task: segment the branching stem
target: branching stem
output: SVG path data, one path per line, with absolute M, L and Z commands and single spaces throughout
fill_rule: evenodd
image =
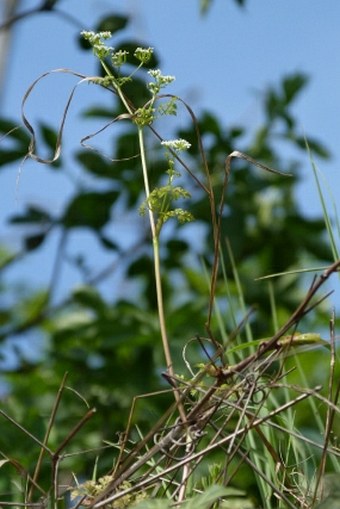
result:
M 163 349 L 168 373 L 171 378 L 173 378 L 175 374 L 173 370 L 173 366 L 166 326 L 164 308 L 164 303 L 161 276 L 159 245 L 159 232 L 157 232 L 154 215 L 150 207 L 148 209 L 149 220 L 152 236 L 154 263 L 154 267 L 156 291 L 158 314 Z M 146 202 L 148 203 L 150 195 L 150 189 L 148 175 L 143 132 L 143 128 L 138 126 L 138 136 L 141 155 L 141 160 L 144 186 L 146 198 Z M 182 421 L 184 424 L 186 421 L 186 416 L 179 391 L 175 388 L 174 394 Z
M 168 374 L 173 380 L 175 374 L 173 370 L 173 366 L 166 326 L 165 318 L 163 294 L 161 276 L 159 245 L 159 232 L 156 226 L 154 214 L 151 208 L 148 206 L 148 214 L 152 238 L 154 263 L 154 267 L 156 291 L 158 314 L 162 343 Z M 140 151 L 144 189 L 145 193 L 146 203 L 149 203 L 150 191 L 146 154 L 144 138 L 143 127 L 137 125 L 138 131 L 138 139 Z M 119 85 L 113 79 L 113 84 L 118 96 L 129 114 L 133 117 L 134 113 L 133 107 L 129 103 L 123 93 Z M 185 414 L 183 406 L 181 402 L 179 392 L 175 388 L 175 399 L 179 406 L 179 411 L 183 422 L 186 422 Z M 100 61 L 108 76 L 114 77 L 109 68 L 103 60 Z

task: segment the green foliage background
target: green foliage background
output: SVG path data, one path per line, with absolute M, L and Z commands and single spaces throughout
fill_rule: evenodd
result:
M 11 224 L 27 227 L 23 248 L 18 252 L 10 252 L 5 245 L 1 246 L 1 275 L 32 252 L 38 252 L 53 232 L 58 231 L 62 240 L 50 264 L 59 266 L 57 274 L 61 278 L 62 266 L 67 256 L 66 244 L 82 227 L 92 232 L 104 252 L 121 267 L 133 291 L 129 300 L 109 299 L 99 289 L 99 285 L 111 272 L 103 271 L 99 276 L 87 272 L 91 253 L 82 252 L 82 257 L 70 263 L 84 282 L 57 304 L 53 300 L 54 283 L 13 296 L 13 290 L 1 282 L 0 336 L 2 349 L 9 348 L 13 339 L 25 338 L 27 333 L 43 335 L 44 345 L 39 359 L 31 362 L 18 347 L 15 369 L 3 370 L 2 379 L 8 387 L 1 406 L 8 414 L 41 440 L 63 376 L 68 372 L 67 387 L 62 398 L 50 444 L 51 449 L 57 447 L 90 407 L 96 407 L 97 413 L 67 447 L 67 452 L 94 451 L 69 457 L 66 464 L 69 470 L 91 477 L 98 446 L 117 440 L 117 433 L 124 431 L 132 400 L 135 396 L 169 387 L 161 376 L 164 366 L 155 301 L 155 294 L 149 231 L 146 222 L 138 216 L 138 206 L 144 200 L 139 157 L 134 157 L 137 144 L 135 126 L 127 124 L 113 131 L 106 155 L 77 147 L 73 154 L 74 164 L 93 177 L 93 187 L 79 185 L 60 215 L 55 215 L 52 209 L 28 205 L 25 213 L 7 218 Z M 300 160 L 287 158 L 278 146 L 294 147 L 306 151 L 304 140 L 296 128 L 293 104 L 308 85 L 308 77 L 298 72 L 285 76 L 266 90 L 263 96 L 263 124 L 254 133 L 243 125 L 226 125 L 208 110 L 200 113 L 197 121 L 216 192 L 221 192 L 226 156 L 236 148 L 271 167 L 294 174 L 290 179 L 262 172 L 241 161 L 234 162 L 222 222 L 222 246 L 225 275 L 217 285 L 216 305 L 219 310 L 213 317 L 213 334 L 225 342 L 247 309 L 256 308 L 250 319 L 254 338 L 270 336 L 277 325 L 287 319 L 304 294 L 305 280 L 295 275 L 272 279 L 270 290 L 276 299 L 276 318 L 273 318 L 267 282 L 254 281 L 257 276 L 332 262 L 333 255 L 325 237 L 324 220 L 304 217 L 294 195 L 299 180 Z M 181 227 L 170 225 L 164 236 L 161 249 L 167 325 L 177 373 L 185 372 L 181 349 L 196 333 L 205 337 L 209 292 L 207 275 L 212 267 L 213 255 L 208 198 L 188 175 L 182 175 L 181 183 L 192 195 L 189 208 L 195 217 L 195 224 Z M 36 463 L 39 447 L 3 418 L 1 424 L 0 451 L 30 468 Z M 13 148 L 0 148 L 0 165 L 20 161 L 28 151 L 29 135 L 25 130 L 10 130 L 17 125 L 19 119 L 0 119 L 0 132 L 9 136 Z M 167 393 L 138 400 L 133 419 L 145 432 L 171 401 Z M 195 127 L 188 116 L 188 124 L 173 135 L 189 140 L 191 146 L 186 162 L 198 178 L 203 178 L 202 161 Z M 165 167 L 164 151 L 151 130 L 148 137 L 152 186 L 160 186 Z M 126 250 L 110 225 L 123 217 L 134 217 L 139 232 L 134 244 Z M 144 70 L 124 90 L 137 106 L 149 99 L 144 84 L 146 77 Z M 129 18 L 112 12 L 111 16 L 96 22 L 92 30 L 124 31 L 129 24 Z M 91 106 L 82 114 L 105 122 L 122 113 L 121 106 L 113 95 L 111 106 L 100 110 Z M 41 123 L 39 148 L 53 152 L 58 134 L 53 127 Z M 328 318 L 322 307 L 302 325 L 315 331 Z M 240 298 L 231 261 L 227 251 L 227 240 L 230 245 L 244 293 L 244 309 L 240 305 Z M 328 151 L 322 143 L 307 133 L 310 149 L 321 158 L 328 158 Z M 103 472 L 111 466 L 113 451 L 101 454 L 99 469 Z M 45 170 L 52 172 L 69 172 L 61 159 Z M 307 363 L 322 365 L 323 353 L 309 354 Z M 11 489 L 8 478 L 0 476 L 1 492 Z M 142 44 L 130 40 L 121 49 L 134 49 Z M 161 57 L 157 53 L 149 67 L 161 66 Z M 322 367 L 309 373 L 319 383 Z M 205 360 L 204 352 L 195 352 L 194 361 Z M 204 1 L 200 7 L 206 12 L 211 2 Z M 44 8 L 53 8 L 58 2 L 47 3 Z M 301 418 L 308 426 L 308 414 Z M 83 51 L 90 49 L 83 42 Z

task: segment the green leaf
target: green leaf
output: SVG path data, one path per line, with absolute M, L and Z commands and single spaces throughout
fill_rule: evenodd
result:
M 45 239 L 54 222 L 53 218 L 43 209 L 37 206 L 28 206 L 26 213 L 18 215 L 12 216 L 8 221 L 13 224 L 17 224 L 36 225 L 39 229 L 39 231 L 32 234 L 27 235 L 24 239 L 24 245 L 26 251 L 31 251 L 35 249 L 41 245 Z
M 285 104 L 279 96 L 273 89 L 269 89 L 266 94 L 265 101 L 265 106 L 266 112 L 270 120 L 274 120 L 277 117 L 283 117 L 286 115 L 285 110 Z
M 287 76 L 282 80 L 281 87 L 276 90 L 271 86 L 267 91 L 265 97 L 265 109 L 270 121 L 280 118 L 286 122 L 288 129 L 293 129 L 295 125 L 295 120 L 289 111 L 289 107 L 308 82 L 308 77 L 300 72 L 292 75 Z
M 90 286 L 82 286 L 74 290 L 73 294 L 73 298 L 74 302 L 80 304 L 84 307 L 94 310 L 99 313 L 101 313 L 106 309 L 106 305 L 102 298 L 96 289 Z
M 30 141 L 30 137 L 25 129 L 21 126 L 11 120 L 0 118 L 0 133 L 9 137 L 19 142 L 23 146 L 27 148 Z
M 23 148 L 22 150 L 0 150 L 0 166 L 3 166 L 23 158 L 26 154 L 27 152 L 27 148 Z
M 309 80 L 306 74 L 299 73 L 294 74 L 284 78 L 282 84 L 284 95 L 286 105 L 290 104 L 307 84 Z
M 209 284 L 204 274 L 203 273 L 188 267 L 184 267 L 183 271 L 190 287 L 195 290 L 198 294 L 204 295 L 208 295 L 208 286 Z
M 114 113 L 112 109 L 113 108 L 107 108 L 99 106 L 92 106 L 82 112 L 82 116 L 91 118 L 92 117 L 100 118 L 111 119 L 114 117 Z
M 199 126 L 201 134 L 206 133 L 212 133 L 216 135 L 216 136 L 220 136 L 221 134 L 221 128 L 220 124 L 218 120 L 214 115 L 209 112 L 204 112 L 199 122 Z
M 107 237 L 102 234 L 99 234 L 99 239 L 104 247 L 108 249 L 118 251 L 119 249 L 119 245 Z
M 177 259 L 183 256 L 188 250 L 189 246 L 188 242 L 182 240 L 174 239 L 169 239 L 166 244 L 166 246 L 169 251 L 170 256 L 171 258 L 175 258 Z
M 245 133 L 245 129 L 240 126 L 235 126 L 230 129 L 230 135 L 232 139 L 235 139 L 241 137 Z
M 116 149 L 115 158 L 119 164 L 118 166 L 121 167 L 122 165 L 127 168 L 131 168 L 132 167 L 140 164 L 139 158 L 134 157 L 139 154 L 139 149 L 138 138 L 136 132 L 132 131 L 127 133 L 122 134 L 116 141 Z
M 206 490 L 202 493 L 186 501 L 182 506 L 183 509 L 209 509 L 217 500 L 224 496 L 228 495 L 229 489 L 222 486 L 213 485 Z
M 42 123 L 40 123 L 39 127 L 41 135 L 44 141 L 49 148 L 54 151 L 57 141 L 57 134 L 56 130 L 46 124 Z
M 291 139 L 293 140 L 291 141 L 295 141 L 296 145 L 300 148 L 305 151 L 307 150 L 307 144 L 312 153 L 313 153 L 318 156 L 325 159 L 329 159 L 330 157 L 330 153 L 329 151 L 324 144 L 323 144 L 318 140 L 308 137 L 308 139 L 307 139 L 303 137 L 296 137 Z
M 39 128 L 40 134 L 43 140 L 46 145 L 50 150 L 50 158 L 52 158 L 56 149 L 58 141 L 58 134 L 56 130 L 44 123 L 40 123 Z M 56 168 L 61 166 L 61 158 L 58 158 L 54 163 L 49 165 L 50 168 Z
M 40 9 L 45 11 L 49 11 L 53 10 L 56 5 L 60 0 L 45 0 L 40 8 Z
M 114 167 L 112 163 L 104 158 L 100 154 L 93 152 L 87 152 L 81 151 L 76 154 L 76 158 L 84 168 L 87 171 L 99 177 L 113 179 L 117 177 L 114 171 Z
M 9 221 L 13 224 L 33 224 L 37 223 L 42 224 L 50 224 L 53 220 L 50 214 L 46 210 L 34 205 L 28 205 L 27 208 L 27 212 L 24 214 L 12 216 Z
M 116 32 L 125 28 L 129 21 L 129 19 L 127 16 L 119 15 L 112 15 L 104 18 L 99 22 L 94 32 L 110 31 L 112 35 L 116 33 Z
M 147 256 L 142 256 L 135 261 L 131 264 L 130 265 L 128 271 L 129 276 L 133 277 L 143 275 L 145 276 L 149 274 L 152 274 L 153 267 L 152 260 Z
M 212 0 L 200 0 L 200 8 L 201 14 L 206 14 L 207 10 L 208 11 L 212 4 L 213 3 Z M 242 7 L 245 5 L 246 1 L 247 0 L 234 0 L 237 5 L 241 7 Z
M 66 228 L 82 227 L 86 227 L 98 230 L 102 228 L 110 219 L 110 212 L 112 206 L 119 194 L 117 191 L 109 191 L 104 193 L 96 192 L 90 192 L 79 194 L 71 201 L 67 207 L 61 222 Z
M 81 35 L 79 35 L 77 40 L 78 44 L 81 49 L 86 51 L 87 50 L 91 50 L 92 48 L 92 46 L 88 40 L 86 39 Z
M 49 291 L 41 290 L 31 294 L 25 299 L 20 303 L 20 308 L 16 311 L 21 320 L 22 328 L 25 325 L 23 324 L 34 323 L 36 319 L 40 317 L 42 313 L 48 304 L 49 298 Z
M 12 311 L 6 308 L 0 308 L 0 326 L 3 326 L 8 324 L 12 317 Z
M 17 256 L 18 255 L 10 251 L 7 247 L 0 245 L 0 270 L 1 270 L 8 266 L 13 262 L 16 260 Z
M 39 247 L 44 241 L 46 237 L 46 233 L 40 233 L 38 234 L 32 235 L 25 237 L 24 242 L 24 244 L 26 251 L 31 251 Z

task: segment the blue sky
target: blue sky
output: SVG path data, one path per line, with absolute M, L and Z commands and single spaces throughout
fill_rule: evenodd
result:
M 121 13 L 130 15 L 132 20 L 128 33 L 124 32 L 113 42 L 133 36 L 146 45 L 154 46 L 161 58 L 162 72 L 177 76 L 171 91 L 186 99 L 195 110 L 206 109 L 213 110 L 225 124 L 240 123 L 254 128 L 261 123 L 260 93 L 269 85 L 278 83 L 283 75 L 298 71 L 307 73 L 311 80 L 307 89 L 297 102 L 295 112 L 300 122 L 300 129 L 325 141 L 333 156 L 330 163 L 321 162 L 320 166 L 337 200 L 340 190 L 340 135 L 339 131 L 340 117 L 340 1 L 333 0 L 325 2 L 309 0 L 248 0 L 246 8 L 240 9 L 230 0 L 215 0 L 209 13 L 203 18 L 199 13 L 198 0 L 128 0 L 121 2 L 106 0 L 65 0 L 60 2 L 60 9 L 73 15 L 82 28 L 92 28 L 92 23 L 115 8 Z M 94 74 L 95 62 L 90 53 L 79 51 L 75 43 L 75 27 L 59 17 L 44 13 L 18 23 L 14 28 L 6 82 L 2 95 L 1 114 L 14 118 L 19 118 L 22 97 L 30 84 L 42 73 L 56 68 L 65 67 L 87 74 Z M 2 195 L 0 206 L 1 217 L 20 212 L 27 201 L 60 210 L 73 191 L 65 177 L 51 177 L 51 172 L 43 166 L 28 162 L 23 166 L 17 186 L 19 164 L 9 170 L 1 169 Z M 30 99 L 27 110 L 32 117 L 57 122 L 70 89 L 76 82 L 69 77 L 56 75 L 43 82 Z M 93 87 L 83 86 L 77 93 L 71 109 L 65 137 L 65 151 L 77 149 L 81 137 L 88 133 L 89 126 L 79 118 L 81 110 L 88 104 L 106 100 Z M 41 264 L 47 267 L 58 239 L 51 238 L 43 254 L 30 256 L 26 263 L 16 269 L 16 277 L 24 276 L 39 286 L 46 277 L 46 272 L 40 270 Z M 321 211 L 312 178 L 308 156 L 300 155 L 304 162 L 303 181 L 299 189 L 299 200 L 305 213 L 315 215 Z M 0 231 L 6 242 L 14 247 L 17 243 L 16 233 L 2 225 Z M 26 9 L 40 4 L 40 0 L 22 0 L 20 9 Z M 67 286 L 78 283 L 66 269 L 63 284 Z M 83 231 L 77 245 L 88 245 L 93 240 Z M 178 118 L 179 125 L 188 121 L 180 114 Z M 91 245 L 95 256 L 96 246 Z

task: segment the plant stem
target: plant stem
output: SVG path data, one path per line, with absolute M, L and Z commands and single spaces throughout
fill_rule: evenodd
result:
M 148 214 L 152 237 L 154 260 L 154 267 L 157 303 L 159 322 L 163 349 L 168 373 L 173 381 L 174 375 L 173 366 L 169 343 L 167 335 L 163 300 L 159 248 L 159 232 L 156 227 L 153 211 L 148 206 Z M 141 158 L 144 187 L 147 204 L 149 202 L 150 192 L 144 138 L 143 131 L 143 127 L 138 126 L 138 136 Z M 129 103 L 126 99 L 119 86 L 114 82 L 112 82 L 119 97 L 129 114 L 132 116 L 134 112 Z M 186 416 L 179 391 L 175 388 L 174 394 L 182 421 L 186 423 Z M 104 61 L 100 60 L 107 74 L 112 77 L 112 74 Z
M 156 291 L 158 313 L 160 328 L 163 349 L 168 373 L 173 381 L 175 373 L 174 373 L 172 360 L 166 327 L 162 286 L 159 249 L 159 231 L 157 231 L 153 212 L 149 206 L 148 211 L 149 219 L 152 236 L 154 260 L 154 267 Z M 138 126 L 138 136 L 141 155 L 142 169 L 146 200 L 148 204 L 150 193 L 149 182 L 147 170 L 147 165 L 143 132 L 143 128 Z M 175 399 L 178 406 L 179 413 L 183 423 L 187 422 L 186 416 L 179 390 L 175 388 L 174 393 Z
M 166 329 L 163 301 L 163 296 L 161 278 L 160 260 L 159 251 L 159 241 L 156 229 L 154 216 L 152 210 L 148 207 L 148 212 L 150 225 L 152 236 L 154 260 L 154 266 L 156 290 L 158 311 L 160 328 L 163 348 L 168 372 L 170 376 L 174 375 L 173 370 L 172 361 Z M 150 194 L 149 184 L 147 170 L 147 165 L 145 153 L 145 147 L 144 142 L 143 129 L 139 126 L 138 131 L 139 144 L 141 152 L 141 157 L 143 177 L 146 199 L 147 203 L 148 202 Z

